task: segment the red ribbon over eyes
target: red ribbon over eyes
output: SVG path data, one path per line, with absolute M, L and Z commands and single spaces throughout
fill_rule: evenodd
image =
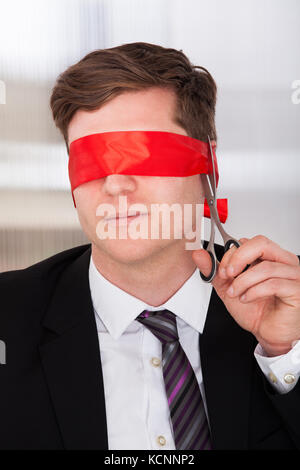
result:
M 114 131 L 93 134 L 85 136 L 73 141 L 70 145 L 69 160 L 69 175 L 74 205 L 76 207 L 73 190 L 81 184 L 113 174 L 182 177 L 205 173 L 212 170 L 209 166 L 209 144 L 194 138 L 176 133 L 156 131 Z M 217 199 L 217 208 L 220 220 L 223 224 L 228 216 L 227 199 Z M 216 177 L 216 185 L 218 185 L 219 177 L 216 155 L 213 149 L 213 154 Z M 204 209 L 204 216 L 210 218 L 210 210 L 205 198 Z

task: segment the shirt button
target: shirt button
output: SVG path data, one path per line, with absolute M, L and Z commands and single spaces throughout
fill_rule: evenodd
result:
M 161 360 L 159 358 L 155 357 L 154 356 L 151 360 L 151 364 L 155 367 L 156 367 L 160 366 L 161 362 Z
M 270 371 L 269 376 L 270 380 L 274 383 L 277 383 L 277 379 L 275 375 L 271 372 Z
M 164 436 L 158 436 L 157 439 L 157 441 L 160 446 L 164 446 L 166 444 L 166 440 Z
M 293 374 L 289 373 L 288 373 L 284 375 L 284 380 L 287 384 L 291 384 L 294 383 L 295 379 L 295 376 Z

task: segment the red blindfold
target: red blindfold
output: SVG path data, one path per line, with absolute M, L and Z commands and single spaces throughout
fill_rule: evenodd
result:
M 212 170 L 209 157 L 209 144 L 191 137 L 170 132 L 150 131 L 115 131 L 88 135 L 75 140 L 70 144 L 69 161 L 69 176 L 74 204 L 76 208 L 73 192 L 75 188 L 84 183 L 105 177 L 112 174 L 183 177 L 204 173 L 205 174 Z M 220 221 L 224 223 L 228 216 L 227 199 L 217 199 L 217 207 Z M 216 176 L 216 185 L 218 185 L 219 177 L 216 155 L 213 149 L 213 154 Z M 204 209 L 204 216 L 210 218 L 210 210 L 205 198 Z

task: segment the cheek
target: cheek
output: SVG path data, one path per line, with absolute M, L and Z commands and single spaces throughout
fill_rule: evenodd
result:
M 202 182 L 201 177 L 200 175 L 195 175 L 191 177 L 191 178 L 188 182 L 188 186 L 186 192 L 186 193 L 192 202 L 201 203 L 205 202 L 204 201 L 204 194 Z
M 192 203 L 201 203 L 203 198 L 203 190 L 200 177 L 199 175 L 193 175 L 193 176 L 182 178 L 178 178 L 177 182 L 174 186 L 174 194 L 179 198 L 178 202 L 194 204 Z
M 74 198 L 75 198 L 77 213 L 80 223 L 82 227 L 94 226 L 96 223 L 97 215 L 96 217 L 97 203 L 97 191 L 93 188 L 82 187 L 80 186 L 74 190 Z
M 83 184 L 77 187 L 74 191 L 74 199 L 75 197 L 76 206 L 84 208 L 91 207 L 98 196 L 99 192 L 99 188 L 100 182 L 99 180 L 94 180 Z
M 202 194 L 202 185 L 199 175 L 194 175 L 190 177 L 151 177 L 144 181 L 144 188 L 146 188 L 147 194 L 153 202 L 168 203 L 198 203 L 205 202 L 201 200 Z
M 150 186 L 152 195 L 154 197 L 161 200 L 162 202 L 175 201 L 180 201 L 186 189 L 186 178 L 178 177 L 155 177 Z

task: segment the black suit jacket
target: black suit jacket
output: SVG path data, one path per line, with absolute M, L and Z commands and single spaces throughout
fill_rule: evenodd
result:
M 84 245 L 57 254 L 26 269 L 8 272 L 0 274 L 0 339 L 6 343 L 6 364 L 0 365 L 0 449 L 108 449 L 106 414 L 99 342 L 89 288 L 88 273 L 91 245 Z M 237 326 L 213 288 L 204 330 L 199 343 L 203 376 L 214 449 L 300 449 L 300 380 L 292 391 L 282 395 L 275 392 L 264 376 L 255 359 L 253 352 L 257 342 L 254 336 Z M 215 248 L 218 259 L 222 258 L 225 249 L 216 243 Z

